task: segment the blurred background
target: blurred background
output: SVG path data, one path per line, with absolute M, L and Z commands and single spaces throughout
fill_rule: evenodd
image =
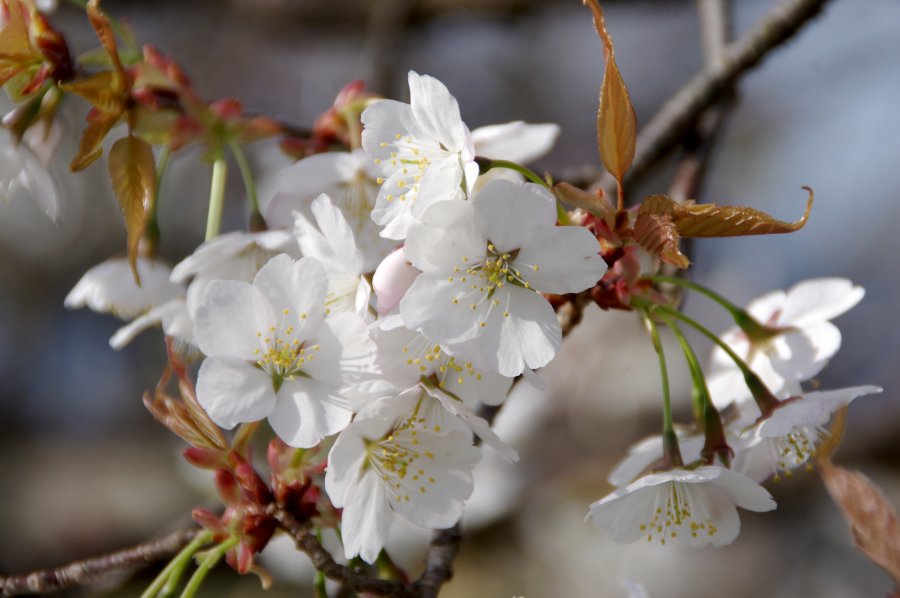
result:
M 834 0 L 822 15 L 739 83 L 737 104 L 715 149 L 698 200 L 753 206 L 790 221 L 802 213 L 805 183 L 816 188 L 817 203 L 807 227 L 792 235 L 697 242 L 692 247 L 693 277 L 740 303 L 811 276 L 846 276 L 867 289 L 865 301 L 838 320 L 844 346 L 819 379 L 824 388 L 878 383 L 886 392 L 854 402 L 839 463 L 863 470 L 900 504 L 900 324 L 897 320 L 900 203 L 893 196 L 900 184 L 900 4 L 894 0 Z M 605 477 L 630 444 L 660 428 L 658 376 L 654 356 L 634 316 L 591 308 L 554 363 L 540 374 L 549 383 L 545 392 L 519 387 L 498 419 L 499 433 L 521 451 L 515 468 L 488 456 L 479 472 L 456 576 L 442 596 L 624 596 L 623 577 L 643 583 L 649 596 L 882 596 L 892 587 L 888 576 L 853 549 L 850 535 L 815 472 L 770 485 L 779 509 L 767 515 L 741 513 L 744 530 L 732 546 L 715 551 L 641 544 L 618 546 L 583 521 L 588 504 L 609 492 Z M 77 177 L 66 172 L 88 106 L 69 97 L 64 138 L 52 168 L 65 195 L 66 218 L 56 227 L 29 201 L 0 203 L 0 572 L 23 572 L 122 547 L 187 523 L 190 508 L 207 502 L 205 475 L 195 475 L 179 461 L 180 441 L 154 422 L 140 401 L 143 390 L 154 387 L 165 359 L 159 331 L 148 332 L 120 353 L 109 348 L 108 339 L 121 323 L 113 317 L 63 309 L 63 297 L 89 267 L 124 250 L 125 235 L 102 160 Z M 469 128 L 519 119 L 560 124 L 562 132 L 555 150 L 536 166 L 561 178 L 598 165 L 594 127 L 603 56 L 587 10 L 575 0 L 376 0 L 364 1 L 278 0 L 106 1 L 103 8 L 132 25 L 140 41 L 151 43 L 181 63 L 204 98 L 236 97 L 249 109 L 308 127 L 346 82 L 361 78 L 388 97 L 407 100 L 406 73 L 410 68 L 439 77 L 458 99 Z M 704 64 L 695 1 L 604 1 L 619 64 L 642 124 Z M 162 191 L 162 255 L 176 263 L 202 241 L 210 170 L 190 152 L 177 158 Z M 279 580 L 267 596 L 311 596 L 310 569 L 303 555 L 275 548 L 265 561 Z M 52 18 L 77 54 L 97 45 L 83 13 L 64 3 Z M 252 596 L 258 592 L 257 580 L 242 578 L 222 567 L 203 596 Z M 769 0 L 734 0 L 735 34 L 746 31 L 776 3 Z M 414 572 L 420 566 L 422 535 L 398 530 L 392 553 Z M 224 231 L 244 223 L 243 191 L 236 169 L 231 169 Z M 689 296 L 686 310 L 718 332 L 729 323 L 712 304 Z M 664 162 L 630 194 L 666 191 L 674 168 Z M 680 417 L 689 417 L 687 375 L 673 358 Z M 261 142 L 249 148 L 257 175 L 263 176 L 275 143 Z M 107 595 L 135 596 L 148 577 Z

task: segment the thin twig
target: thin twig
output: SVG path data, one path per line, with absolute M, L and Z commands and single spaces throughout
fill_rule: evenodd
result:
M 320 543 L 311 524 L 307 522 L 300 522 L 291 513 L 276 505 L 272 505 L 267 511 L 294 540 L 297 548 L 308 556 L 316 569 L 332 580 L 338 581 L 357 592 L 365 592 L 393 598 L 414 598 L 420 595 L 412 588 L 400 581 L 377 579 L 365 573 L 359 573 L 348 567 L 337 563 L 332 556 Z
M 119 571 L 136 569 L 171 558 L 190 542 L 197 533 L 196 529 L 177 531 L 163 538 L 149 542 L 127 549 L 75 562 L 56 568 L 44 569 L 21 575 L 0 577 L 0 597 L 56 593 L 63 590 L 95 584 L 111 573 Z
M 639 132 L 633 164 L 626 178 L 626 184 L 639 178 L 679 143 L 695 124 L 702 113 L 732 88 L 739 78 L 769 55 L 771 51 L 794 36 L 803 26 L 820 12 L 828 0 L 789 0 L 776 7 L 753 29 L 726 48 L 722 60 L 706 67 L 675 94 Z M 607 174 L 593 185 L 592 189 L 603 188 L 610 197 L 615 190 L 615 181 Z

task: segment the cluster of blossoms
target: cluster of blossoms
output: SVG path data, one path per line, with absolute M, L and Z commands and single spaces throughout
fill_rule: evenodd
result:
M 439 80 L 410 72 L 410 103 L 371 99 L 362 114 L 361 150 L 315 154 L 278 173 L 261 202 L 268 230 L 252 233 L 234 232 L 215 237 L 171 270 L 157 258 L 139 257 L 137 267 L 142 285 L 136 285 L 125 258 L 109 260 L 88 272 L 66 298 L 68 307 L 86 306 L 132 320 L 110 340 L 118 349 L 147 327 L 159 324 L 184 356 L 202 357 L 195 388 L 198 402 L 216 425 L 226 429 L 265 419 L 284 444 L 301 449 L 330 445 L 323 485 L 333 506 L 343 510 L 341 529 L 345 555 L 373 562 L 382 548 L 394 516 L 433 530 L 455 524 L 472 489 L 472 469 L 480 459 L 481 442 L 513 461 L 517 456 L 476 413 L 479 405 L 501 405 L 517 375 L 529 376 L 554 358 L 562 341 L 560 324 L 546 294 L 576 293 L 593 287 L 607 270 L 597 238 L 582 226 L 557 226 L 557 200 L 546 187 L 524 181 L 516 172 L 480 177 L 475 155 L 520 161 L 536 157 L 550 149 L 558 133 L 557 126 L 513 123 L 469 131 L 461 119 L 456 100 Z
M 153 257 L 139 257 L 137 267 L 143 283 L 137 287 L 125 258 L 110 260 L 89 271 L 66 298 L 69 307 L 87 306 L 132 320 L 110 340 L 118 349 L 147 327 L 159 324 L 183 355 L 202 358 L 197 380 L 197 401 L 216 425 L 228 429 L 265 419 L 287 448 L 329 450 L 321 484 L 339 521 L 345 557 L 376 561 L 395 517 L 432 530 L 456 523 L 473 488 L 472 472 L 484 444 L 512 461 L 516 455 L 477 413 L 479 405 L 501 405 L 517 376 L 530 378 L 557 355 L 563 336 L 554 306 L 585 290 L 602 306 L 630 309 L 674 327 L 675 316 L 693 325 L 642 279 L 634 248 L 607 219 L 577 210 L 568 216 L 579 225 L 561 224 L 554 189 L 524 180 L 517 171 L 485 168 L 494 160 L 526 161 L 550 149 L 558 132 L 556 126 L 512 123 L 468 131 L 455 100 L 439 80 L 410 72 L 410 104 L 362 96 L 360 149 L 315 153 L 276 174 L 261 202 L 268 230 L 230 233 L 212 238 L 172 269 Z M 842 279 L 819 279 L 761 298 L 742 311 L 716 296 L 742 325 L 719 338 L 706 376 L 695 368 L 697 389 L 706 399 L 695 431 L 667 429 L 665 434 L 639 443 L 608 479 L 618 490 L 591 505 L 588 517 L 617 541 L 672 540 L 689 546 L 728 545 L 739 533 L 738 507 L 761 512 L 776 508 L 761 482 L 810 463 L 830 415 L 856 397 L 880 391 L 876 386 L 804 393 L 800 384 L 818 374 L 840 346 L 840 334 L 830 321 L 860 301 L 864 291 Z M 271 534 L 270 526 L 258 526 L 265 541 L 248 544 L 258 551 Z M 216 479 L 232 480 L 231 468 Z

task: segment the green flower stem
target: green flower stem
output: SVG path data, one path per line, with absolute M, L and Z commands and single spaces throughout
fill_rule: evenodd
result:
M 328 598 L 328 595 L 326 585 L 326 577 L 322 571 L 317 570 L 314 577 L 314 594 L 315 598 Z
M 155 189 L 148 207 L 147 223 L 145 228 L 144 235 L 147 242 L 147 255 L 153 256 L 157 254 L 161 234 L 160 231 L 158 217 L 159 201 L 161 193 L 161 188 L 169 167 L 171 159 L 171 152 L 167 146 L 163 146 L 160 152 L 157 165 L 157 172 Z
M 693 383 L 692 399 L 695 418 L 698 428 L 704 430 L 705 444 L 702 453 L 705 460 L 711 464 L 717 454 L 728 464 L 732 454 L 727 442 L 721 417 L 710 396 L 703 371 L 696 354 L 676 322 L 664 314 L 662 319 L 675 335 L 683 352 L 690 371 Z
M 407 581 L 407 576 L 393 561 L 387 552 L 382 549 L 375 562 L 376 567 L 380 578 L 396 580 Z
M 235 158 L 243 180 L 250 205 L 250 229 L 253 231 L 265 230 L 266 226 L 260 209 L 255 181 L 250 167 L 243 149 L 240 144 L 233 139 L 228 139 L 228 144 Z
M 778 335 L 781 331 L 767 327 L 760 323 L 745 310 L 734 304 L 726 298 L 705 286 L 679 277 L 662 275 L 653 275 L 645 277 L 655 283 L 666 283 L 692 290 L 705 296 L 722 306 L 731 316 L 734 321 L 752 341 L 762 342 Z
M 665 356 L 657 327 L 650 314 L 645 311 L 644 315 L 651 337 L 652 343 L 658 357 L 662 383 L 663 405 L 663 417 L 664 463 L 669 466 L 676 467 L 682 467 L 683 463 L 676 434 L 674 430 L 674 424 L 671 407 L 670 389 Z
M 238 538 L 231 538 L 209 550 L 202 556 L 197 569 L 189 580 L 181 595 L 181 598 L 193 598 L 199 589 L 208 573 L 228 551 L 239 543 Z
M 743 359 L 726 343 L 706 328 L 691 318 L 672 308 L 664 305 L 655 305 L 652 310 L 666 315 L 685 323 L 694 328 L 722 349 L 736 365 L 740 370 L 746 383 L 764 416 L 769 413 L 781 403 L 775 398 L 762 381 L 749 367 Z
M 174 577 L 176 584 L 188 562 L 189 562 L 194 553 L 207 544 L 212 541 L 213 535 L 211 531 L 203 531 L 195 536 L 193 540 L 179 552 L 159 574 L 141 596 L 141 598 L 156 598 L 164 588 L 168 588 L 170 580 Z
M 207 241 L 218 236 L 221 224 L 225 190 L 225 185 L 227 177 L 227 165 L 224 157 L 220 157 L 215 160 L 213 166 L 209 206 L 208 216 L 205 239 Z

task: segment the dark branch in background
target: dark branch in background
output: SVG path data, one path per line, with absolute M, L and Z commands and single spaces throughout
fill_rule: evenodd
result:
M 71 563 L 61 567 L 40 570 L 27 574 L 0 578 L 0 597 L 12 596 L 48 594 L 96 583 L 113 572 L 131 571 L 155 563 L 169 560 L 190 542 L 196 534 L 198 530 L 181 530 L 159 539 L 127 549 Z
M 795 35 L 806 23 L 820 12 L 828 0 L 789 0 L 775 8 L 754 28 L 735 42 L 726 47 L 721 60 L 709 65 L 676 93 L 639 132 L 634 161 L 626 179 L 626 186 L 643 176 L 647 170 L 681 142 L 695 124 L 702 113 L 733 87 L 741 75 L 757 65 L 774 49 Z M 605 189 L 608 196 L 614 196 L 615 182 L 607 174 L 591 187 Z

